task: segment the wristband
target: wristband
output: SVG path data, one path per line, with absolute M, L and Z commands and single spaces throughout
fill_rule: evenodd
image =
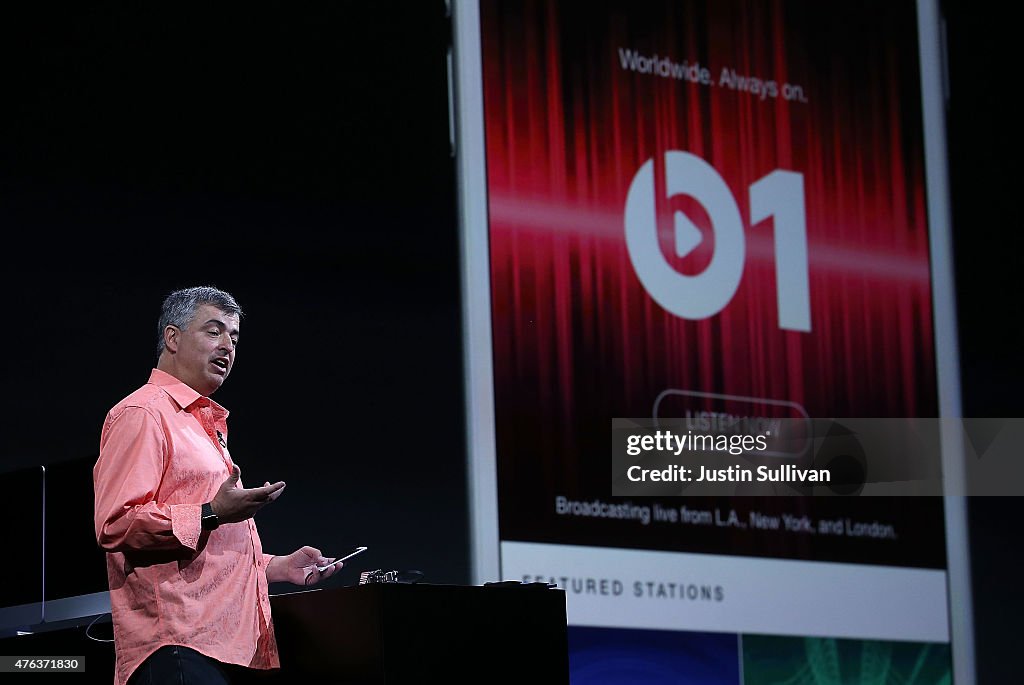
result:
M 217 515 L 213 511 L 211 503 L 205 503 L 202 505 L 201 522 L 201 528 L 205 531 L 211 531 L 217 529 L 219 526 L 219 520 Z

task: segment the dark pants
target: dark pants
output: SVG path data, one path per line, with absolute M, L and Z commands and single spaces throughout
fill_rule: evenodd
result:
M 179 646 L 162 646 L 143 661 L 129 679 L 127 685 L 230 685 L 230 678 L 225 665 L 190 648 Z

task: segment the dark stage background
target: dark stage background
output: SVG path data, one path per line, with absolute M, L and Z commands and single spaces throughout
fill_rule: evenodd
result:
M 0 281 L 8 303 L 0 340 L 2 470 L 94 458 L 106 409 L 145 381 L 154 362 L 158 305 L 169 290 L 203 282 L 233 291 L 246 311 L 235 371 L 215 398 L 230 409 L 232 451 L 249 484 L 281 478 L 289 483 L 284 496 L 257 516 L 266 549 L 279 552 L 314 543 L 329 553 L 359 543 L 371 550 L 330 583 L 351 585 L 365 568 L 421 569 L 429 582 L 469 582 L 455 168 L 449 152 L 445 54 L 450 35 L 443 2 L 367 4 L 187 6 L 87 3 L 0 10 L 0 229 L 4 237 Z M 1016 83 L 1009 21 L 947 2 L 950 65 L 949 140 L 965 416 L 1022 416 L 1022 340 L 1018 309 L 1021 240 L 1016 205 L 1020 145 L 1015 112 L 1006 105 Z M 971 502 L 980 682 L 1008 682 L 1022 601 L 1015 524 L 1019 498 Z M 69 526 L 92 513 L 67 510 Z
M 229 408 L 232 450 L 247 484 L 286 480 L 286 494 L 257 518 L 266 549 L 279 552 L 314 543 L 328 553 L 361 543 L 371 549 L 335 582 L 355 583 L 361 568 L 419 568 L 432 581 L 468 582 L 455 166 L 449 155 L 445 55 L 447 27 L 443 3 L 416 3 L 398 10 L 342 2 L 308 6 L 135 6 L 90 3 L 18 13 L 3 9 L 3 107 L 0 224 L 6 236 L 0 278 L 11 305 L 0 360 L 4 382 L 0 450 L 6 467 L 96 457 L 101 423 L 109 407 L 145 381 L 155 360 L 156 320 L 165 293 L 190 284 L 215 284 L 234 293 L 245 311 L 235 371 L 215 399 Z

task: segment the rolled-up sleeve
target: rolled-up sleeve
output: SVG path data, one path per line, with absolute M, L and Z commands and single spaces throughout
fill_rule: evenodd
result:
M 99 457 L 93 471 L 95 501 L 94 520 L 97 541 L 105 551 L 196 549 L 201 531 L 201 504 L 166 504 L 156 501 L 168 453 L 167 441 L 158 418 L 144 407 L 126 406 L 116 414 L 108 415 L 101 438 Z

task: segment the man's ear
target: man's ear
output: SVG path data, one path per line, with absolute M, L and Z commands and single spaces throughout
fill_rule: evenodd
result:
M 165 328 L 163 332 L 163 337 L 165 348 L 172 353 L 176 353 L 181 333 L 179 328 L 169 323 Z

